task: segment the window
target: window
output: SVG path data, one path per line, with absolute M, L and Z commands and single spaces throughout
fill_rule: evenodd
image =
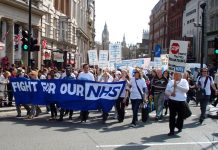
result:
M 61 21 L 60 24 L 60 37 L 63 41 L 67 41 L 68 35 L 68 25 L 66 21 Z
M 53 38 L 56 39 L 57 39 L 57 18 L 53 18 Z
M 50 37 L 50 28 L 51 30 L 50 22 L 51 18 L 49 14 L 48 14 L 46 15 L 45 16 L 45 37 Z

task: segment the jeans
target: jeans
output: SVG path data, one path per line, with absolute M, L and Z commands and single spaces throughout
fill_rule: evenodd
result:
M 142 100 L 140 99 L 131 99 L 132 108 L 133 114 L 132 124 L 136 124 L 136 123 L 138 119 L 138 111 L 140 104 Z
M 157 101 L 156 117 L 160 118 L 163 114 L 164 100 L 165 102 L 164 96 L 165 98 L 165 93 L 163 92 L 159 94 Z
M 200 107 L 201 111 L 200 119 L 204 120 L 206 117 L 206 108 L 210 100 L 210 95 L 207 95 L 205 96 L 201 99 L 199 99 L 200 103 Z

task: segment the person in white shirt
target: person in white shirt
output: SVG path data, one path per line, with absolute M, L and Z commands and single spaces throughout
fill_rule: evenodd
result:
M 170 131 L 168 134 L 168 136 L 170 136 L 174 135 L 174 130 L 176 126 L 178 128 L 178 132 L 181 132 L 183 127 L 183 121 L 184 123 L 183 114 L 185 105 L 187 97 L 186 93 L 187 93 L 189 89 L 189 85 L 187 80 L 182 78 L 182 74 L 177 72 L 175 72 L 174 75 L 174 79 L 169 81 L 166 88 L 165 93 L 168 97 L 169 95 L 169 102 L 170 116 L 169 123 Z M 177 114 L 178 116 L 176 120 L 176 118 Z
M 218 92 L 213 80 L 212 76 L 209 76 L 208 73 L 208 69 L 206 68 L 202 68 L 201 71 L 201 77 L 200 75 L 197 79 L 196 85 L 198 89 L 199 90 L 204 92 L 204 93 L 203 97 L 202 94 L 198 95 L 198 97 L 197 98 L 200 103 L 201 113 L 199 120 L 200 124 L 202 124 L 205 118 L 206 108 L 210 100 L 211 92 L 211 86 L 215 92 L 215 94 L 216 96 Z
M 89 71 L 89 65 L 87 64 L 83 64 L 83 71 L 79 73 L 79 74 L 77 79 L 80 80 L 84 80 L 95 81 L 94 75 Z M 88 114 L 90 113 L 86 110 L 82 110 L 80 113 L 80 118 L 82 123 L 84 121 L 85 123 L 88 118 Z
M 130 96 L 132 107 L 133 115 L 132 124 L 131 122 L 131 127 L 135 127 L 138 119 L 138 110 L 140 105 L 143 101 L 147 99 L 148 90 L 147 87 L 146 83 L 143 77 L 142 78 L 141 70 L 137 68 L 134 71 L 134 78 L 133 76 L 130 80 L 130 88 L 131 86 L 130 92 Z

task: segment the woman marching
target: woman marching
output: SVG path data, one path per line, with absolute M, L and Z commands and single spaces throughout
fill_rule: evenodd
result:
M 187 93 L 189 89 L 189 85 L 187 80 L 182 78 L 182 74 L 181 73 L 175 72 L 174 75 L 174 80 L 170 80 L 167 85 L 167 87 L 165 91 L 166 95 L 169 96 L 169 102 L 170 116 L 169 123 L 170 131 L 168 134 L 168 136 L 173 136 L 175 127 L 178 128 L 178 132 L 180 132 L 182 131 L 184 118 L 183 116 L 186 100 L 187 96 L 186 93 Z M 177 114 L 178 116 L 176 120 L 176 118 Z
M 140 105 L 143 101 L 147 99 L 147 95 L 148 91 L 146 83 L 143 77 L 142 76 L 140 69 L 136 68 L 134 72 L 134 76 L 131 78 L 130 83 L 130 88 L 131 86 L 130 92 L 130 96 L 132 107 L 133 115 L 132 124 L 131 122 L 131 127 L 136 127 L 136 123 L 138 120 L 138 110 Z
M 121 72 L 121 76 L 119 80 L 120 81 L 126 81 L 126 85 L 125 90 L 124 89 L 120 96 L 116 102 L 116 108 L 118 115 L 118 117 L 117 118 L 119 122 L 123 122 L 124 121 L 125 113 L 125 108 L 128 102 L 129 92 L 129 78 L 128 74 L 126 70 L 122 70 Z

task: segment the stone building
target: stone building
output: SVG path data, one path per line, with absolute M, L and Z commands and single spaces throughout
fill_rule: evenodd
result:
M 77 38 L 77 42 L 78 48 L 77 50 L 79 55 L 77 56 L 76 57 L 77 67 L 80 67 L 82 63 L 87 63 L 88 61 L 88 50 L 93 49 L 95 45 L 94 39 L 95 37 L 95 29 L 94 25 L 95 21 L 95 1 L 93 0 L 78 0 L 77 5 L 77 11 L 76 9 L 77 15 L 77 23 L 78 23 L 76 32 Z
M 72 60 L 77 47 L 76 34 L 77 23 L 75 10 L 77 5 L 77 2 L 73 0 L 43 0 L 42 9 L 48 13 L 42 17 L 42 51 L 42 61 L 44 65 L 49 66 L 55 66 L 59 68 L 65 67 L 68 63 L 74 65 L 74 60 Z M 46 46 L 44 45 L 43 44 L 46 43 Z
M 187 3 L 184 11 L 183 14 L 182 36 L 184 40 L 186 40 L 190 42 L 187 58 L 187 62 L 200 62 L 201 46 L 201 39 L 202 31 L 200 26 L 202 23 L 202 10 L 200 7 L 201 2 L 202 4 L 202 0 L 192 0 Z
M 56 66 L 59 68 L 64 67 L 68 64 L 76 65 L 78 68 L 82 63 L 87 62 L 87 50 L 94 48 L 95 44 L 94 40 L 95 36 L 95 29 L 94 25 L 95 19 L 95 0 L 38 0 L 36 1 L 32 0 L 32 36 L 38 39 L 38 43 L 41 47 L 40 52 L 31 52 L 31 56 L 32 64 L 36 67 L 41 68 L 41 65 L 52 66 Z M 0 59 L 8 57 L 10 64 L 14 63 L 27 65 L 28 60 L 27 56 L 27 52 L 23 52 L 21 49 L 22 30 L 28 30 L 28 0 L 1 0 L 0 3 Z
M 205 37 L 206 35 L 205 42 L 205 47 L 206 51 L 205 56 L 206 62 L 210 63 L 215 62 L 217 62 L 216 57 L 214 54 L 214 38 L 217 37 L 218 37 L 218 0 L 209 0 L 205 1 L 207 5 L 206 9 L 207 9 L 205 16 L 206 16 L 206 20 L 207 20 L 205 24 Z
M 28 60 L 28 56 L 27 52 L 22 51 L 21 46 L 22 30 L 28 30 L 28 17 L 29 19 L 28 12 L 28 1 L 26 0 L 1 0 L 0 3 L 0 59 L 3 60 L 7 60 L 4 58 L 8 58 L 9 62 L 8 63 L 12 64 L 23 65 L 27 66 Z M 32 36 L 40 41 L 41 35 L 41 26 L 42 16 L 47 13 L 41 8 L 42 2 L 43 1 L 39 1 L 32 3 Z M 33 52 L 31 53 L 32 57 L 32 61 L 35 65 L 37 67 L 41 66 L 40 62 L 41 58 L 40 50 L 39 52 Z M 1 60 L 1 66 L 8 62 L 6 62 L 2 62 Z

